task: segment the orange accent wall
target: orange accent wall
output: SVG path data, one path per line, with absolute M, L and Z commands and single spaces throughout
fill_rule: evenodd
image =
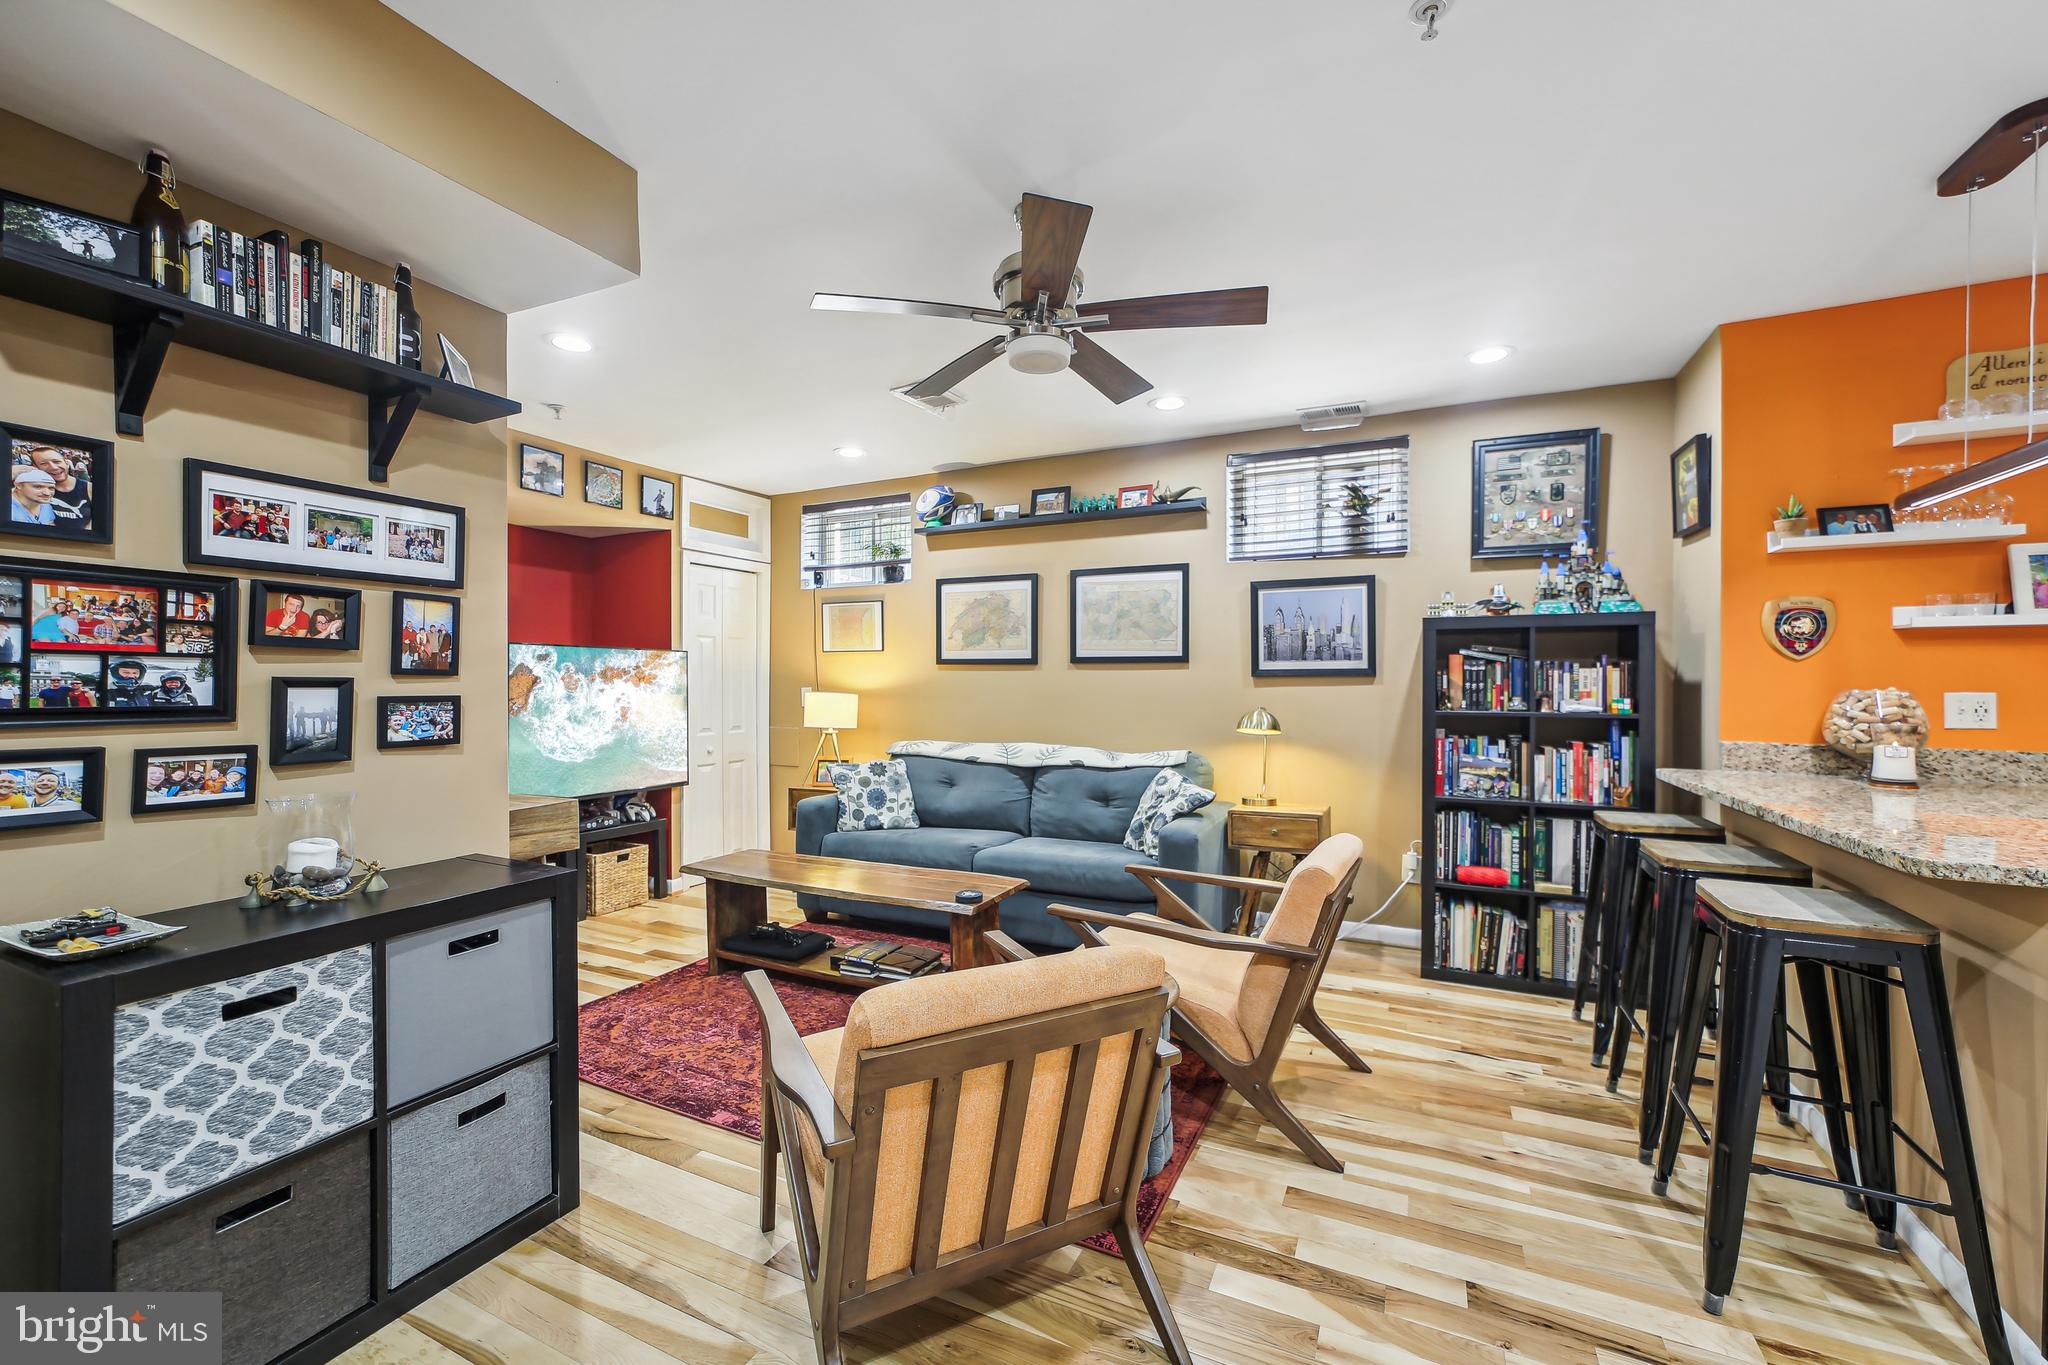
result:
M 1945 367 L 1963 351 L 1963 291 L 1956 289 L 1724 325 L 1720 506 L 1723 574 L 1721 734 L 1724 739 L 1819 744 L 1822 713 L 1835 694 L 1848 687 L 1895 686 L 1913 692 L 1930 710 L 1933 747 L 2048 751 L 2048 631 L 1898 631 L 1891 625 L 1891 607 L 1923 603 L 1928 592 L 1994 591 L 2008 598 L 2008 542 L 1767 555 L 1765 538 L 1777 506 L 1795 491 L 1809 507 L 1888 501 L 1901 488 L 1894 467 L 1961 460 L 1961 443 L 1893 449 L 1892 423 L 1934 418 L 1944 398 Z M 1768 645 L 1760 623 L 1765 601 L 1789 595 L 1824 595 L 1837 604 L 1836 638 L 1805 661 L 1787 660 Z M 2025 345 L 2028 281 L 2021 279 L 1978 286 L 1975 299 L 1974 350 Z M 1943 691 L 1999 692 L 1999 729 L 1947 731 L 1940 724 Z M 2026 541 L 2048 541 L 2048 470 L 2000 484 L 2017 502 L 2014 519 L 2030 526 Z M 1971 442 L 1971 462 L 2020 445 L 2021 441 Z

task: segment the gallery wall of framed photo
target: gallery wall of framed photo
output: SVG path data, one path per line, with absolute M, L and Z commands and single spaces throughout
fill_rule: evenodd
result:
M 476 718 L 502 712 L 500 671 L 477 665 L 505 650 L 507 501 L 504 428 L 418 415 L 384 485 L 366 478 L 362 398 L 309 381 L 174 345 L 139 437 L 116 436 L 106 326 L 0 297 L 0 427 L 12 498 L 16 469 L 29 469 L 23 514 L 0 522 L 0 712 L 0 857 L 50 914 L 103 903 L 137 915 L 237 895 L 267 854 L 265 798 L 350 791 L 358 847 L 391 867 L 506 848 L 504 728 L 459 725 L 450 744 L 444 699 Z M 0 112 L 10 188 L 123 220 L 136 195 L 134 165 Z M 504 389 L 504 316 L 415 278 L 424 327 L 459 339 L 480 387 Z M 321 237 L 323 233 L 179 184 L 186 218 Z M 321 680 L 347 683 L 350 748 L 291 763 L 339 698 Z M 418 750 L 380 745 L 382 699 L 422 703 L 404 728 Z M 307 718 L 273 742 L 273 700 L 282 681 Z M 392 268 L 329 242 L 331 260 L 367 278 L 389 280 Z M 201 504 L 188 503 L 188 459 L 199 472 Z
M 508 434 L 507 489 L 509 516 L 515 524 L 554 529 L 676 530 L 680 518 L 682 476 L 675 472 L 621 458 L 616 455 L 547 439 L 542 433 L 513 431 Z

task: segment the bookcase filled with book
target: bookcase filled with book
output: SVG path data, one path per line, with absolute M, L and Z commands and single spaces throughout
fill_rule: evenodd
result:
M 1655 613 L 1631 613 L 1427 618 L 1424 632 L 1422 966 L 1423 977 L 1550 995 L 1570 995 L 1583 940 L 1594 810 L 1654 803 Z

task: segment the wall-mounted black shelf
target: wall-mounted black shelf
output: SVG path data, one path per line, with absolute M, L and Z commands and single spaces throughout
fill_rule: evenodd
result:
M 424 411 L 467 423 L 488 422 L 520 413 L 522 405 L 509 399 L 244 318 L 81 264 L 53 260 L 15 241 L 0 239 L 0 294 L 108 324 L 113 329 L 115 422 L 121 435 L 138 436 L 169 344 L 176 343 L 365 395 L 369 414 L 368 473 L 371 481 L 381 483 L 415 413 Z
M 1175 502 L 1120 509 L 1026 516 L 1004 520 L 986 520 L 958 525 L 918 526 L 913 528 L 916 535 L 934 536 L 1052 526 L 1090 522 L 1138 519 L 1183 513 L 1206 512 L 1208 505 L 1205 498 L 1193 498 Z

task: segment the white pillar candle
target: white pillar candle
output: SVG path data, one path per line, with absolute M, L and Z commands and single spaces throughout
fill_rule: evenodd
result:
M 285 866 L 288 873 L 296 877 L 308 867 L 332 867 L 339 849 L 338 840 L 324 837 L 308 837 L 293 841 L 288 845 Z

